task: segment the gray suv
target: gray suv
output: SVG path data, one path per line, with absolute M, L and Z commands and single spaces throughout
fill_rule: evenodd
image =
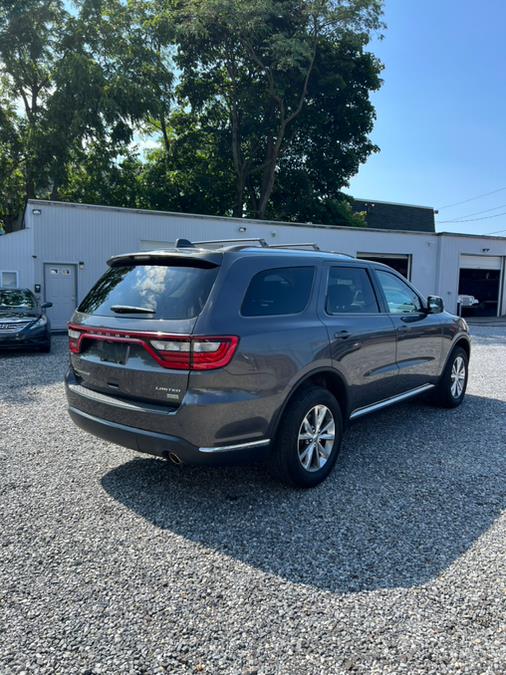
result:
M 71 363 L 65 383 L 70 415 L 77 425 L 103 439 L 140 451 L 165 457 L 176 464 L 223 463 L 269 458 L 280 479 L 306 488 L 318 484 L 332 471 L 347 422 L 423 393 L 435 403 L 452 409 L 462 403 L 467 385 L 470 341 L 465 320 L 444 312 L 442 300 L 435 296 L 423 297 L 408 281 L 389 267 L 339 254 L 309 249 L 311 245 L 272 247 L 259 243 L 177 241 L 174 249 L 116 256 L 108 261 L 109 269 L 78 307 L 68 327 Z

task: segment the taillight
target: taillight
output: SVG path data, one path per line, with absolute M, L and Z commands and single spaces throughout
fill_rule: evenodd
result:
M 239 338 L 235 336 L 229 336 L 225 337 L 197 337 L 192 339 L 192 370 L 210 370 L 220 368 L 229 364 L 233 357 L 237 348 L 239 342 Z
M 229 364 L 235 353 L 240 339 L 235 336 L 189 336 L 167 335 L 160 333 L 149 333 L 108 329 L 92 328 L 71 324 L 68 330 L 70 351 L 76 354 L 80 353 L 82 342 L 88 340 L 114 342 L 125 342 L 139 345 L 145 348 L 156 361 L 165 368 L 169 369 L 202 371 L 221 368 Z
M 162 365 L 168 368 L 196 370 L 197 371 L 217 369 L 226 366 L 231 360 L 236 350 L 239 340 L 236 336 L 204 337 L 200 336 L 174 340 L 172 336 L 165 339 L 150 340 L 151 345 L 155 348 L 163 361 Z
M 189 370 L 191 362 L 191 343 L 189 338 L 174 339 L 173 337 L 165 339 L 150 340 L 150 345 L 155 349 L 157 354 L 162 360 L 161 365 L 167 368 Z
M 79 353 L 79 345 L 78 343 L 81 332 L 73 329 L 69 327 L 68 331 L 69 341 L 69 348 L 71 352 L 75 353 Z

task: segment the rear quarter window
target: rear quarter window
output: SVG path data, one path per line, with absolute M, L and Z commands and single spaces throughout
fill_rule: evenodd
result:
M 218 267 L 207 268 L 188 266 L 151 265 L 138 265 L 134 266 L 117 266 L 110 268 L 91 290 L 78 308 L 80 312 L 102 316 L 119 316 L 112 307 L 137 308 L 144 311 L 122 312 L 123 316 L 128 313 L 139 318 L 174 320 L 194 318 L 200 314 L 206 302 L 217 275 Z
M 270 269 L 257 273 L 252 279 L 247 290 L 240 310 L 243 316 L 262 316 L 295 314 L 300 313 L 306 308 L 310 297 L 315 271 L 314 267 L 289 267 Z

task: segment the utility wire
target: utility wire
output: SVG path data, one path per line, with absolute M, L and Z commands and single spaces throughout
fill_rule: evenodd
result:
M 442 222 L 454 222 L 458 221 L 462 219 L 469 218 L 473 216 L 480 215 L 484 213 L 487 213 L 506 207 L 506 204 L 503 204 L 496 207 L 471 213 L 456 217 L 454 219 L 445 221 L 439 221 Z
M 486 233 L 484 234 L 490 235 L 499 234 L 505 232 L 506 232 L 506 229 L 502 230 L 496 231 Z
M 487 216 L 479 218 L 468 219 L 462 220 L 454 220 L 438 221 L 438 224 L 454 223 L 457 224 L 469 222 L 474 222 L 491 219 L 506 215 L 506 211 L 502 213 L 496 214 L 491 216 Z
M 488 196 L 495 194 L 502 191 L 506 190 L 506 186 L 498 189 L 490 192 L 481 194 L 462 201 L 441 206 L 436 210 L 440 210 L 467 203 Z

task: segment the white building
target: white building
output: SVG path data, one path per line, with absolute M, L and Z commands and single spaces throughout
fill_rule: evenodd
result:
M 506 237 L 462 235 L 457 234 L 327 226 L 249 220 L 53 202 L 38 200 L 28 200 L 22 229 L 0 237 L 0 286 L 27 287 L 40 294 L 41 300 L 54 302 L 49 314 L 54 329 L 64 329 L 75 307 L 106 268 L 106 260 L 114 254 L 167 247 L 180 237 L 193 240 L 245 238 L 259 237 L 276 244 L 314 242 L 323 249 L 338 251 L 359 257 L 379 259 L 404 272 L 423 294 L 441 294 L 449 311 L 456 312 L 459 292 L 475 295 L 479 299 L 486 292 L 486 307 L 482 302 L 482 311 L 494 316 L 506 314 L 505 272 L 506 256 Z

